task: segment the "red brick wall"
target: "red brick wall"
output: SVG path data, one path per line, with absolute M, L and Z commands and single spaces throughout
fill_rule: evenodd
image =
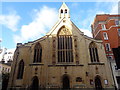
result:
M 102 15 L 96 15 L 95 20 L 94 18 L 94 23 L 91 25 L 92 31 L 94 27 L 95 31 L 91 33 L 93 33 L 93 38 L 97 39 L 101 39 L 103 42 L 104 47 L 105 45 L 105 43 L 110 43 L 111 51 L 113 47 L 114 48 L 118 48 L 116 47 L 120 46 L 120 36 L 118 36 L 118 29 L 117 31 L 118 27 L 116 27 L 115 23 L 115 19 L 109 19 L 109 17 L 118 17 L 119 16 L 120 18 L 120 15 L 112 15 L 106 14 Z M 102 30 L 101 25 L 101 24 L 97 22 L 99 22 L 102 21 L 106 22 L 105 26 L 106 24 L 106 30 Z M 103 33 L 104 32 L 106 32 L 108 35 L 108 40 L 104 40 Z M 112 50 L 111 52 L 107 52 L 106 50 L 106 54 L 111 53 L 112 55 Z

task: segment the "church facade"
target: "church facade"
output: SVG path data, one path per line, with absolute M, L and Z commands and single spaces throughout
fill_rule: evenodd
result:
M 39 39 L 32 42 L 29 42 L 24 44 L 18 43 L 17 46 L 15 53 L 11 72 L 9 81 L 9 85 L 8 88 L 30 88 L 34 90 L 34 88 L 85 88 L 95 88 L 101 90 L 99 89 L 106 88 L 114 88 L 114 83 L 112 78 L 112 74 L 109 63 L 108 63 L 102 43 L 102 41 L 98 40 L 85 36 L 83 32 L 80 31 L 70 19 L 70 11 L 66 4 L 64 2 L 59 10 L 59 19 L 58 21 L 49 32 L 43 37 Z

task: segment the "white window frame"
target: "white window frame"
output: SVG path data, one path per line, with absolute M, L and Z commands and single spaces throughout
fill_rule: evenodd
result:
M 102 30 L 106 30 L 106 28 L 105 24 L 101 24 Z
M 106 50 L 107 51 L 111 51 L 110 44 L 108 43 L 105 44 Z M 108 48 L 107 46 L 108 44 Z
M 103 34 L 104 40 L 108 40 L 108 36 L 106 32 L 103 32 Z

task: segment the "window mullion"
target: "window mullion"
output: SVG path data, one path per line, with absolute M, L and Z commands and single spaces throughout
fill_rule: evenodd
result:
M 93 62 L 92 50 L 92 48 L 89 48 L 90 54 L 91 62 Z
M 37 62 L 37 48 L 36 51 L 35 62 Z
M 95 48 L 93 48 L 93 52 L 94 62 L 96 62 L 95 50 Z
M 70 39 L 71 49 L 71 62 L 73 62 L 73 51 L 72 48 L 73 50 L 72 43 L 72 37 L 70 35 Z
M 62 60 L 61 60 L 63 63 L 63 36 L 61 36 L 61 48 L 62 56 Z
M 95 62 L 94 55 L 94 48 L 92 46 L 91 50 L 92 48 L 91 53 L 92 51 L 92 58 L 93 62 Z
M 64 56 L 65 62 L 67 62 L 66 55 L 66 49 L 67 51 L 66 46 L 66 36 L 64 36 Z
M 96 50 L 96 48 L 94 48 L 94 52 L 95 62 L 97 62 Z
M 68 58 L 69 54 L 68 56 L 68 35 L 66 38 L 66 55 L 67 63 L 69 61 Z
M 98 53 L 97 48 L 95 48 L 96 55 L 96 59 L 98 63 L 99 62 Z
M 19 78 L 20 79 L 21 78 L 22 66 L 22 65 L 20 61 L 19 73 L 18 79 Z
M 69 35 L 69 50 L 71 50 L 71 39 Z M 71 62 L 71 51 L 69 51 L 70 53 L 70 58 L 69 62 Z
M 37 62 L 39 62 L 39 49 L 37 49 Z
M 67 60 L 69 63 L 69 36 L 67 36 Z
M 65 61 L 64 56 L 64 36 L 62 36 L 63 42 L 63 50 L 62 48 L 63 54 L 63 63 Z

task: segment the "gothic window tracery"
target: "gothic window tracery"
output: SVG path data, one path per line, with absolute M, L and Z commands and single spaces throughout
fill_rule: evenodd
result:
M 89 46 L 89 50 L 90 54 L 91 62 L 99 62 L 98 53 L 97 47 L 95 43 L 93 42 L 91 42 Z
M 38 42 L 35 46 L 34 51 L 34 59 L 33 63 L 36 63 L 41 62 L 42 56 L 42 49 L 40 44 Z
M 61 61 L 61 63 L 68 62 L 73 62 L 73 50 L 72 39 L 72 35 L 71 35 L 69 30 L 67 28 L 63 27 L 64 28 L 61 28 L 58 34 L 58 60 L 59 64 Z

